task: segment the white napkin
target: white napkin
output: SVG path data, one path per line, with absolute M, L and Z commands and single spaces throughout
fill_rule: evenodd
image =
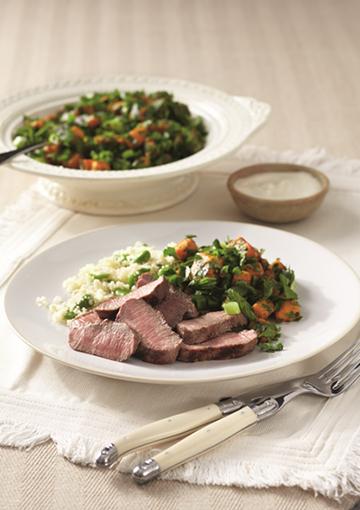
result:
M 0 326 L 0 444 L 18 447 L 30 447 L 51 439 L 56 443 L 59 453 L 76 462 L 93 463 L 97 453 L 103 444 L 146 423 L 202 405 L 227 395 L 238 395 L 254 382 L 238 381 L 187 386 L 162 386 L 114 381 L 70 369 L 40 355 L 22 343 L 10 329 L 1 308 Z M 183 480 L 193 483 L 235 485 L 250 487 L 299 486 L 337 499 L 343 495 L 360 495 L 360 408 L 357 404 L 360 396 L 360 384 L 347 393 L 331 401 L 307 396 L 300 397 L 275 417 L 254 427 L 210 453 L 167 474 L 167 478 Z M 61 226 L 73 213 L 58 209 L 39 198 L 35 190 L 25 193 L 21 204 L 12 208 L 12 216 L 6 213 L 7 227 L 18 263 L 43 243 L 44 238 Z M 219 165 L 211 171 L 222 173 L 258 161 L 293 161 L 318 167 L 327 172 L 335 186 L 346 191 L 351 178 L 350 191 L 360 191 L 360 161 L 333 160 L 320 150 L 306 151 L 303 155 L 292 152 L 281 153 L 247 146 L 240 151 L 237 159 Z M 40 220 L 31 223 L 33 243 L 29 243 L 25 249 L 13 238 L 11 224 L 20 226 L 17 210 L 21 212 L 23 228 L 26 233 L 26 219 L 34 204 Z M 255 380 L 265 385 L 273 380 L 270 374 Z M 135 458 L 121 464 L 122 471 L 128 471 Z M 284 379 L 297 375 L 292 367 L 284 375 Z M 46 217 L 46 236 L 40 232 Z M 306 370 L 311 371 L 311 360 L 306 365 Z M 2 229 L 2 240 L 6 243 L 6 235 Z
M 75 213 L 59 208 L 41 196 L 38 190 L 38 183 L 35 183 L 31 188 L 24 192 L 22 194 L 16 203 L 8 207 L 0 216 L 0 287 L 4 284 L 11 275 L 27 257 L 31 256 L 34 252 L 39 247 Z

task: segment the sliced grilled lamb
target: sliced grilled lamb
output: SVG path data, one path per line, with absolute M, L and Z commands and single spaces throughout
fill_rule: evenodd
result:
M 126 324 L 105 320 L 95 323 L 74 319 L 70 325 L 69 338 L 69 344 L 75 350 L 117 361 L 124 361 L 134 354 L 139 343 L 135 334 Z
M 91 310 L 91 311 L 86 312 L 81 315 L 80 315 L 74 320 L 79 321 L 85 323 L 97 323 L 101 322 L 101 320 L 99 316 L 95 310 Z
M 257 343 L 257 333 L 253 330 L 246 330 L 239 332 L 228 332 L 200 344 L 194 345 L 188 345 L 183 343 L 180 349 L 178 360 L 185 362 L 207 361 L 214 360 L 223 360 L 241 357 L 247 354 L 253 350 Z
M 125 302 L 121 307 L 118 314 L 117 319 L 127 324 L 135 333 L 139 337 L 140 343 L 136 355 L 145 361 L 150 363 L 161 364 L 175 363 L 182 342 L 180 337 L 171 329 L 160 312 L 154 309 L 142 299 L 132 299 Z
M 137 289 L 138 288 L 143 286 L 154 281 L 154 276 L 150 273 L 151 272 L 141 273 L 137 280 L 135 285 Z
M 130 299 L 144 299 L 148 302 L 154 305 L 158 304 L 165 298 L 169 291 L 169 284 L 164 277 L 160 277 L 160 278 L 133 290 L 128 294 L 124 296 L 109 299 L 98 305 L 95 309 L 101 319 L 114 319 L 123 303 Z
M 173 328 L 181 321 L 185 318 L 196 318 L 199 314 L 194 304 L 191 299 L 191 297 L 180 290 L 171 287 L 168 294 L 165 298 L 160 304 L 156 306 L 156 309 L 160 311 L 164 317 L 167 323 Z
M 189 320 L 185 320 L 179 323 L 176 328 L 177 331 L 185 343 L 190 344 L 198 344 L 204 342 L 210 338 L 214 338 L 230 330 L 246 325 L 247 320 L 243 314 L 230 315 L 223 311 L 218 311 L 214 312 L 210 312 L 194 319 Z

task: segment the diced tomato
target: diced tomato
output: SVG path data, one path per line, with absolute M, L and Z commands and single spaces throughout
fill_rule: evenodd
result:
M 141 107 L 139 110 L 139 115 L 140 119 L 144 119 L 147 111 L 147 107 Z
M 80 167 L 81 158 L 79 154 L 75 154 L 67 161 L 66 165 L 68 168 L 79 169 Z
M 51 113 L 53 114 L 48 114 L 43 116 L 42 119 L 44 122 L 49 121 L 55 120 L 57 116 L 56 115 L 55 113 Z
M 81 168 L 85 170 L 92 170 L 93 159 L 82 159 L 81 162 Z
M 44 126 L 45 122 L 45 120 L 43 119 L 35 119 L 37 120 L 33 120 L 30 125 L 35 129 L 38 129 Z
M 108 162 L 104 161 L 93 161 L 92 169 L 95 170 L 110 170 L 110 166 Z
M 94 140 L 93 138 L 95 144 L 98 145 L 105 143 L 108 141 L 108 137 L 107 139 L 104 135 L 98 135 L 94 136 Z
M 76 126 L 72 126 L 70 129 L 70 130 L 75 137 L 81 139 L 83 139 L 85 137 L 85 133 L 84 132 L 80 127 Z
M 89 128 L 95 128 L 99 126 L 101 122 L 99 118 L 94 116 L 90 120 L 89 118 L 88 124 L 87 124 Z
M 60 144 L 47 144 L 49 145 L 45 145 L 43 149 L 45 154 L 53 154 L 58 152 L 60 146 L 58 145 Z
M 120 110 L 122 110 L 121 109 L 123 105 L 123 101 L 119 100 L 111 103 L 107 106 L 107 109 L 112 112 L 116 112 Z
M 82 105 L 81 108 L 83 112 L 87 114 L 91 114 L 94 113 L 95 109 L 93 105 Z
M 145 142 L 146 136 L 145 138 L 146 129 L 142 127 L 136 127 L 129 132 L 129 133 L 132 138 L 139 144 L 143 144 Z
M 119 144 L 124 145 L 129 148 L 132 147 L 132 143 L 123 136 L 119 135 L 118 135 L 114 137 L 114 140 Z
M 98 161 L 90 159 L 82 159 L 81 161 L 81 165 L 82 169 L 89 170 L 110 170 L 110 164 L 105 161 Z
M 143 161 L 144 165 L 148 167 L 149 166 L 151 165 L 151 156 L 149 152 L 147 152 L 144 154 Z

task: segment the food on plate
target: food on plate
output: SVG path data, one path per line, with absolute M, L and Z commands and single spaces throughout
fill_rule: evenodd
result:
M 245 355 L 249 353 L 255 348 L 257 341 L 257 333 L 253 330 L 245 330 L 238 332 L 228 332 L 199 344 L 199 343 L 190 345 L 185 343 L 181 344 L 179 355 L 178 357 L 179 361 L 187 362 L 221 360 L 237 358 Z
M 181 335 L 184 343 L 191 344 L 198 344 L 219 336 L 221 334 L 238 327 L 244 327 L 247 323 L 246 317 L 239 311 L 238 313 L 231 315 L 223 311 L 216 311 L 212 312 L 209 312 L 197 318 L 180 322 L 176 327 L 177 332 Z
M 169 326 L 160 312 L 149 305 L 142 299 L 130 299 L 125 302 L 120 309 L 118 314 L 116 320 L 125 323 L 133 330 L 140 341 L 139 348 L 136 355 L 145 361 L 152 363 L 161 364 L 175 363 L 182 341 L 178 334 Z
M 78 274 L 66 280 L 63 285 L 69 297 L 65 300 L 57 296 L 50 304 L 45 298 L 38 298 L 38 303 L 48 308 L 55 322 L 70 325 L 69 344 L 74 349 L 111 359 L 125 360 L 133 355 L 151 363 L 163 364 L 178 361 L 197 361 L 227 359 L 243 356 L 258 346 L 261 351 L 274 352 L 283 349 L 280 339 L 280 323 L 301 320 L 301 309 L 295 289 L 295 274 L 278 259 L 271 263 L 265 258 L 263 251 L 254 247 L 242 237 L 221 242 L 216 239 L 210 245 L 198 246 L 194 236 L 188 236 L 177 244 L 172 243 L 160 250 L 139 242 L 126 249 L 118 251 L 94 264 L 89 264 L 80 269 Z
M 101 303 L 95 307 L 95 310 L 102 319 L 109 318 L 115 319 L 121 307 L 127 299 L 143 299 L 152 304 L 156 304 L 162 301 L 167 296 L 169 289 L 169 282 L 163 277 L 160 278 L 140 287 L 136 288 L 132 293 L 125 296 L 112 298 Z
M 70 325 L 69 336 L 69 344 L 73 349 L 117 361 L 122 361 L 126 360 L 135 353 L 139 343 L 138 338 L 134 332 L 124 323 L 106 320 L 98 320 L 96 322 L 83 320 L 73 320 Z
M 207 133 L 203 118 L 192 115 L 187 105 L 175 100 L 172 94 L 165 91 L 147 93 L 143 91 L 124 91 L 114 90 L 109 92 L 98 92 L 87 94 L 74 102 L 66 104 L 52 113 L 38 116 L 24 116 L 23 123 L 14 131 L 14 143 L 19 148 L 43 141 L 48 142 L 45 146 L 30 153 L 31 157 L 41 162 L 64 167 L 93 171 L 138 169 L 161 165 L 182 159 L 192 155 L 202 149 L 205 145 Z

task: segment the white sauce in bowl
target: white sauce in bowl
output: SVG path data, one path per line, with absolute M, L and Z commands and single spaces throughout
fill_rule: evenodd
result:
M 258 198 L 277 200 L 284 200 L 304 198 L 315 194 L 321 191 L 322 187 L 320 182 L 316 177 L 309 173 L 304 171 L 288 172 L 275 172 L 263 172 L 240 178 L 234 184 L 235 189 L 250 196 Z

